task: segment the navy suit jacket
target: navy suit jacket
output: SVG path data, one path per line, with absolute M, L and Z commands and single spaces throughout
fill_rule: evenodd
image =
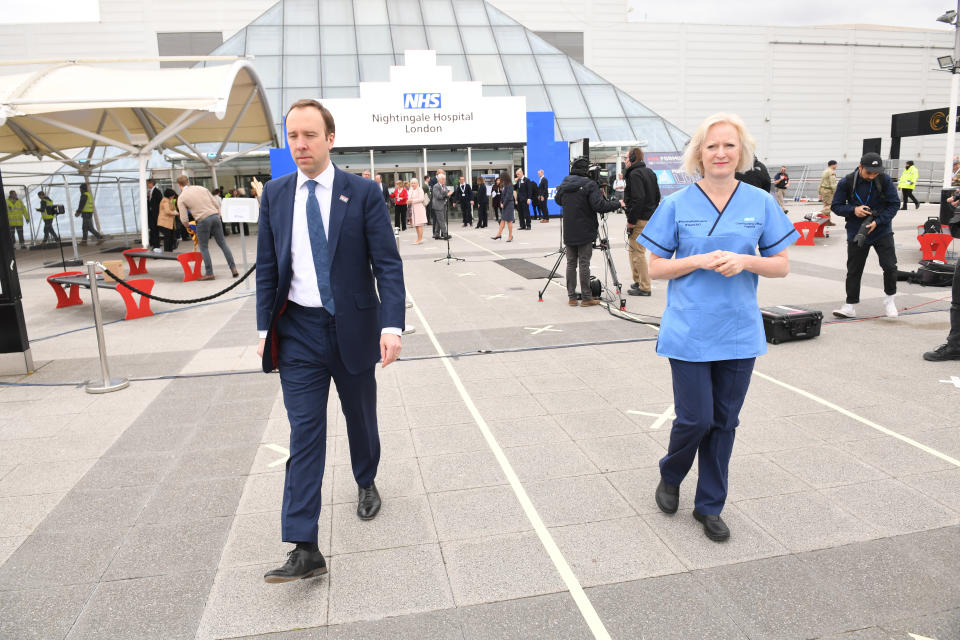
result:
M 461 197 L 459 184 L 454 187 L 452 198 L 455 202 L 459 203 L 461 207 L 469 204 L 474 201 L 473 192 L 470 185 L 465 183 L 464 186 L 464 193 L 462 199 Z
M 335 320 L 340 355 L 348 371 L 355 374 L 370 368 L 380 359 L 380 336 L 382 327 L 405 328 L 405 293 L 402 264 L 382 193 L 378 184 L 335 168 L 329 217 L 328 244 L 331 260 L 330 275 L 336 309 Z M 275 331 L 277 319 L 286 307 L 292 275 L 291 237 L 297 172 L 267 182 L 261 196 L 257 251 L 257 330 L 268 330 L 261 366 L 266 373 L 278 367 L 279 341 Z

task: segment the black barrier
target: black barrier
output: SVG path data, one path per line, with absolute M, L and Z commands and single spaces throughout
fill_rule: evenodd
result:
M 101 264 L 97 263 L 105 274 L 115 280 L 119 285 L 124 287 L 133 292 L 150 299 L 171 304 L 193 304 L 205 302 L 216 298 L 232 290 L 240 284 L 255 271 L 256 265 L 250 267 L 247 272 L 226 288 L 216 293 L 204 297 L 191 299 L 181 300 L 166 298 L 154 295 L 140 290 L 129 284 L 114 274 Z

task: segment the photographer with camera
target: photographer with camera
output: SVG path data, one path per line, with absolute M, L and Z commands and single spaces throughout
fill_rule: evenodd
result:
M 570 306 L 577 306 L 577 272 L 579 266 L 579 279 L 582 303 L 583 307 L 599 305 L 600 301 L 592 297 L 590 286 L 590 264 L 594 241 L 596 240 L 599 226 L 598 215 L 616 210 L 624 205 L 623 201 L 605 200 L 602 195 L 598 183 L 588 177 L 590 167 L 589 160 L 584 157 L 578 157 L 571 164 L 570 173 L 561 183 L 556 191 L 555 202 L 562 207 L 563 225 L 563 240 L 567 259 L 566 282 Z
M 950 327 L 946 342 L 935 349 L 923 354 L 923 358 L 928 361 L 937 361 L 960 360 L 960 271 L 954 263 L 954 274 L 952 284 L 952 298 L 950 312 Z M 956 209 L 960 203 L 960 190 L 953 193 L 953 196 L 946 201 L 954 207 L 954 214 L 948 222 L 951 235 L 955 238 L 960 238 L 960 213 Z
M 898 312 L 895 301 L 897 285 L 897 263 L 892 226 L 892 220 L 899 210 L 900 200 L 892 179 L 885 173 L 880 155 L 872 151 L 863 155 L 856 170 L 842 179 L 838 184 L 831 208 L 833 212 L 846 219 L 847 248 L 846 300 L 844 305 L 832 313 L 839 318 L 855 318 L 856 314 L 854 305 L 859 302 L 862 275 L 870 247 L 874 248 L 882 268 L 885 297 L 884 308 L 887 317 L 898 317 Z
M 645 248 L 636 241 L 659 204 L 661 197 L 656 174 L 643 163 L 644 156 L 642 150 L 637 146 L 629 151 L 626 158 L 625 185 L 623 196 L 627 218 L 628 241 L 627 245 L 633 279 L 633 283 L 628 291 L 628 295 L 641 296 L 651 296 L 651 285 Z
M 42 245 L 45 245 L 51 237 L 54 242 L 60 243 L 60 239 L 53 226 L 55 215 L 64 213 L 62 206 L 58 207 L 43 191 L 38 191 L 38 197 L 40 201 L 40 207 L 36 210 L 41 214 L 41 218 L 44 224 Z

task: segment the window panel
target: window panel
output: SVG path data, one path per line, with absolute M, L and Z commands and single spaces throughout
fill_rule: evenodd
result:
M 424 29 L 420 26 L 397 26 L 395 25 L 391 27 L 393 38 L 394 53 L 401 54 L 407 50 L 422 50 L 428 48 Z
M 642 105 L 638 101 L 618 89 L 617 94 L 627 115 L 633 117 L 652 117 L 657 115 Z
M 282 87 L 281 68 L 281 62 L 282 58 L 279 56 L 259 56 L 253 60 L 253 64 L 264 87 Z
M 489 19 L 491 25 L 517 25 L 517 22 L 497 9 L 489 3 L 486 3 L 486 7 Z
M 498 53 L 497 45 L 494 39 L 492 30 L 487 27 L 475 27 L 465 26 L 460 29 L 460 33 L 462 40 L 464 49 L 466 53 L 481 54 L 494 54 Z
M 283 80 L 283 86 L 288 87 L 311 87 L 320 85 L 320 56 L 285 56 L 283 60 L 284 75 Z
M 385 0 L 354 0 L 354 19 L 357 24 L 376 25 L 388 25 L 389 23 L 386 4 Z
M 625 116 L 615 92 L 612 86 L 582 86 L 581 90 L 590 110 L 591 115 L 596 118 L 599 117 L 624 118 Z
M 416 0 L 387 0 L 390 22 L 393 25 L 422 25 L 420 3 Z
M 485 85 L 482 88 L 482 95 L 486 97 L 496 97 L 511 96 L 510 87 L 505 85 Z
M 535 59 L 529 55 L 504 55 L 500 57 L 511 85 L 540 84 L 541 79 Z
M 265 89 L 264 94 L 265 92 L 272 116 L 278 125 L 283 117 L 284 112 L 281 109 L 281 89 Z M 283 139 L 282 132 L 281 133 L 281 140 Z
M 428 25 L 452 25 L 456 24 L 456 20 L 450 0 L 422 0 L 423 24 Z
M 357 34 L 357 42 L 358 52 L 362 54 L 393 54 L 393 47 L 390 29 L 386 24 L 379 26 L 359 26 L 356 28 Z
M 598 139 L 597 134 L 592 122 L 589 118 L 575 119 L 569 119 L 559 118 L 558 121 L 562 135 L 561 139 L 569 141 L 576 140 L 582 138 L 588 138 L 592 140 Z
M 453 4 L 456 15 L 456 21 L 461 27 L 468 28 L 471 26 L 476 26 L 487 25 L 489 22 L 487 14 L 482 0 L 459 0 Z
M 255 25 L 262 25 L 266 26 L 271 25 L 281 25 L 283 16 L 283 2 L 279 2 L 268 9 L 259 17 L 255 21 Z
M 594 118 L 594 122 L 598 132 L 600 140 L 609 141 L 629 141 L 634 139 L 633 133 L 627 120 L 623 118 Z
M 541 54 L 557 54 L 561 53 L 558 49 L 534 33 L 531 32 L 527 35 L 534 53 Z
M 467 81 L 472 80 L 466 61 L 465 57 L 461 55 L 437 55 L 437 61 L 438 65 L 449 66 L 452 68 L 452 79 L 455 81 Z
M 473 79 L 478 80 L 485 84 L 496 85 L 506 84 L 507 81 L 498 55 L 468 55 L 467 58 L 469 64 Z
M 324 87 L 331 87 L 354 86 L 358 83 L 356 60 L 355 56 L 324 56 L 321 58 L 322 64 L 322 75 Z
M 258 56 L 267 55 L 281 55 L 282 32 L 280 27 L 270 26 L 251 26 L 247 28 L 247 54 Z
M 319 24 L 318 5 L 318 0 L 286 0 L 281 3 L 283 7 L 283 22 L 287 25 L 315 25 Z
M 608 83 L 595 73 L 576 61 L 571 62 L 577 81 L 582 85 L 599 84 L 607 85 Z
M 355 29 L 351 26 L 320 26 L 320 37 L 321 51 L 323 55 L 356 54 L 356 38 Z
M 320 32 L 318 27 L 308 26 L 286 26 L 284 29 L 284 41 L 283 46 L 285 55 L 318 55 L 320 52 Z
M 524 27 L 516 26 L 496 26 L 493 30 L 499 50 L 503 54 L 527 54 L 531 53 L 530 47 Z
M 574 118 L 589 117 L 590 115 L 578 86 L 552 86 L 548 85 L 547 88 L 554 111 L 558 118 Z
M 582 63 L 584 59 L 584 38 L 582 32 L 550 32 L 539 31 L 535 34 L 545 42 L 554 47 L 576 61 Z
M 552 111 L 553 109 L 548 99 L 545 88 L 541 85 L 527 85 L 525 86 L 512 86 L 513 95 L 526 97 L 526 111 Z
M 665 121 L 664 123 L 670 135 L 674 142 L 675 148 L 679 150 L 683 149 L 690 137 L 690 136 L 675 126 Z
M 575 79 L 566 56 L 562 55 L 537 55 L 536 57 L 544 83 L 548 85 L 569 84 L 575 84 Z
M 652 117 L 650 118 L 629 118 L 637 140 L 646 143 L 644 146 L 652 151 L 668 151 L 675 150 L 675 144 L 669 136 L 664 125 L 662 120 L 658 117 Z
M 246 34 L 246 30 L 242 30 L 225 42 L 214 51 L 213 55 L 232 55 L 241 56 L 245 55 Z
M 320 25 L 348 25 L 354 23 L 352 0 L 320 0 L 319 5 Z
M 389 67 L 394 64 L 394 58 L 391 53 L 390 55 L 364 55 L 358 56 L 360 68 L 360 80 L 366 82 L 385 82 L 389 80 Z
M 442 26 L 430 26 L 426 28 L 428 41 L 432 49 L 436 50 L 438 54 L 458 54 L 462 53 L 459 31 L 458 27 Z
M 318 85 L 313 87 L 284 89 L 282 93 L 283 97 L 283 112 L 281 112 L 281 117 L 286 113 L 290 106 L 298 100 L 303 99 L 315 99 L 319 100 L 321 92 Z
M 359 98 L 359 87 L 324 87 L 323 92 L 323 98 L 327 98 L 331 99 L 338 98 Z

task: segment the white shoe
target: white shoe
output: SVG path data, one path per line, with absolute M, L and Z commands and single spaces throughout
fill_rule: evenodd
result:
M 898 317 L 899 313 L 896 305 L 894 296 L 886 296 L 884 300 L 884 306 L 885 312 L 887 317 Z
M 855 307 L 851 304 L 844 304 L 840 309 L 832 311 L 835 317 L 842 318 L 850 319 L 856 317 Z

